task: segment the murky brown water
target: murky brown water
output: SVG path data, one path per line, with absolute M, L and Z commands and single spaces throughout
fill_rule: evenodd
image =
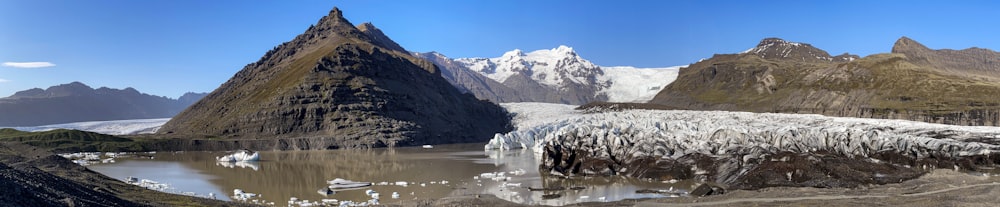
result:
M 156 153 L 153 159 L 127 158 L 118 160 L 113 164 L 101 164 L 89 166 L 93 170 L 122 180 L 129 176 L 169 183 L 175 193 L 191 192 L 199 195 L 216 194 L 218 199 L 233 195 L 234 188 L 262 195 L 257 199 L 273 202 L 277 205 L 286 205 L 291 197 L 314 201 L 325 199 L 349 200 L 361 202 L 372 198 L 364 192 L 369 188 L 381 194 L 379 201 L 384 204 L 400 203 L 425 198 L 439 198 L 454 195 L 477 194 L 494 194 L 503 199 L 528 204 L 562 205 L 587 201 L 612 201 L 630 198 L 664 197 L 660 194 L 639 194 L 635 190 L 646 189 L 685 189 L 690 186 L 690 182 L 668 183 L 656 183 L 624 178 L 585 178 L 565 179 L 540 177 L 537 170 L 538 165 L 531 151 L 496 152 L 483 152 L 481 144 L 438 145 L 434 149 L 408 148 L 357 150 L 307 151 L 275 151 L 261 152 L 261 161 L 257 163 L 226 165 L 214 162 L 215 157 L 225 155 L 225 152 L 200 152 Z M 339 191 L 332 195 L 322 195 L 316 191 L 329 185 L 325 182 L 336 178 L 375 183 L 372 187 L 355 190 Z M 505 172 L 509 180 L 496 180 L 480 177 L 484 173 Z M 528 187 L 540 188 L 557 186 L 581 189 L 552 191 L 530 191 Z M 513 175 L 517 170 L 523 170 L 524 175 Z M 407 182 L 406 186 L 394 185 L 398 182 Z M 398 192 L 399 198 L 392 198 L 393 192 Z

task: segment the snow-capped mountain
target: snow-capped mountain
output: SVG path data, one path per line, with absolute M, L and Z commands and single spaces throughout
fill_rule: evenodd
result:
M 519 49 L 506 52 L 501 57 L 489 58 L 464 58 L 450 59 L 439 53 L 416 53 L 415 55 L 432 61 L 445 71 L 442 75 L 456 86 L 474 94 L 480 98 L 501 102 L 520 102 L 524 101 L 575 104 L 583 104 L 595 101 L 628 102 L 641 102 L 648 101 L 664 86 L 675 80 L 679 67 L 655 68 L 637 68 L 625 66 L 607 67 L 599 66 L 581 57 L 570 47 L 564 45 L 551 49 L 534 51 L 526 53 Z M 478 75 L 464 74 L 461 70 L 471 71 Z M 489 79 L 477 78 L 471 76 L 480 76 Z
M 605 83 L 599 83 L 594 77 L 604 74 L 600 67 L 581 57 L 570 47 L 563 45 L 550 50 L 539 50 L 528 53 L 524 53 L 518 49 L 504 53 L 501 57 L 493 58 L 460 58 L 455 60 L 467 67 L 501 83 L 511 76 L 517 74 L 525 74 L 542 84 L 555 87 L 563 86 L 565 81 L 588 85 L 599 85 Z

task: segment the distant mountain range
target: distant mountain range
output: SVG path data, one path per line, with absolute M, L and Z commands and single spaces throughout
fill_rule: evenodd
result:
M 1000 53 L 988 49 L 972 48 L 961 50 L 933 50 L 907 37 L 902 37 L 893 45 L 891 53 L 875 54 L 862 58 L 848 54 L 833 56 L 808 44 L 791 42 L 775 38 L 764 39 L 757 46 L 739 54 L 720 54 L 681 69 L 677 79 L 656 95 L 650 103 L 685 109 L 793 113 L 811 113 L 837 116 L 898 119 L 961 125 L 1000 125 Z
M 501 57 L 491 58 L 461 58 L 453 59 L 436 52 L 414 53 L 414 55 L 431 61 L 443 70 L 442 75 L 451 83 L 463 91 L 471 93 L 482 99 L 486 99 L 497 102 L 540 102 L 559 103 L 579 105 L 596 101 L 629 102 L 644 102 L 650 100 L 661 88 L 675 79 L 679 67 L 655 68 L 637 68 L 624 66 L 614 67 L 604 67 L 596 65 L 578 55 L 570 46 L 560 46 L 549 50 L 539 50 L 527 53 L 517 49 L 504 53 Z
M 131 119 L 167 118 L 171 117 L 203 97 L 207 93 L 187 93 L 177 99 L 151 95 L 142 93 L 132 88 L 114 89 L 103 87 L 94 89 L 80 82 L 73 82 L 43 89 L 37 88 L 17 92 L 11 96 L 0 99 L 0 126 L 32 126 L 87 121 L 97 121 Z

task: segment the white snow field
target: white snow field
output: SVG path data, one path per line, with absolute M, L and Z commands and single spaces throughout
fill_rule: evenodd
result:
M 93 132 L 112 135 L 123 135 L 146 134 L 154 133 L 164 124 L 171 119 L 169 118 L 161 118 L 159 119 L 142 119 L 124 120 L 102 121 L 77 122 L 73 123 L 59 124 L 28 127 L 0 127 L 1 128 L 13 128 L 17 130 L 35 132 L 42 131 L 46 131 L 58 129 L 70 129 Z
M 599 89 L 596 95 L 602 94 L 607 96 L 609 102 L 645 102 L 651 100 L 662 88 L 676 79 L 679 68 L 687 66 L 678 66 L 659 68 L 639 68 L 628 66 L 615 66 L 611 67 L 599 66 L 579 56 L 571 47 L 561 45 L 555 48 L 546 50 L 538 50 L 526 53 L 519 49 L 506 52 L 500 57 L 490 58 L 459 58 L 454 61 L 498 82 L 503 83 L 510 77 L 519 73 L 527 74 L 533 80 L 544 85 L 558 88 L 563 87 L 564 81 L 593 86 Z
M 751 151 L 777 152 L 786 151 L 803 153 L 823 150 L 861 158 L 877 152 L 895 152 L 918 159 L 931 156 L 940 157 L 955 157 L 992 154 L 1000 152 L 1000 146 L 981 142 L 1000 140 L 1000 127 L 980 127 L 933 124 L 913 121 L 833 117 L 817 115 L 708 111 L 656 110 L 629 110 L 616 112 L 584 113 L 573 111 L 572 106 L 556 104 L 512 103 L 502 105 L 515 114 L 516 130 L 505 134 L 498 134 L 484 147 L 488 150 L 494 149 L 505 150 L 522 148 L 533 149 L 538 154 L 546 144 L 585 145 L 600 157 L 613 155 L 650 156 L 666 158 L 678 158 L 688 154 L 697 153 L 708 155 L 747 154 Z

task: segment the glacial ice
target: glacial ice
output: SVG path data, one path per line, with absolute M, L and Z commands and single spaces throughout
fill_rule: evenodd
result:
M 216 157 L 217 161 L 220 162 L 241 162 L 258 161 L 260 160 L 260 156 L 258 152 L 252 152 L 248 150 L 240 150 L 232 154 L 223 156 L 224 157 Z
M 123 135 L 146 134 L 154 133 L 164 124 L 171 119 L 169 118 L 161 118 L 157 119 L 141 119 L 123 120 L 101 121 L 76 122 L 72 123 L 58 124 L 27 127 L 0 127 L 1 128 L 12 128 L 23 131 L 37 132 L 42 131 L 48 131 L 58 129 L 71 129 L 113 135 Z
M 824 150 L 854 157 L 863 157 L 880 152 L 893 152 L 919 159 L 930 157 L 957 157 L 992 154 L 1000 152 L 1000 146 L 991 143 L 1000 138 L 1000 127 L 958 126 L 899 120 L 830 117 L 818 115 L 709 111 L 655 110 L 634 110 L 614 112 L 582 113 L 571 110 L 572 106 L 555 104 L 515 103 L 502 105 L 515 115 L 516 130 L 505 134 L 498 134 L 484 147 L 488 150 L 532 149 L 539 154 L 545 145 L 562 144 L 595 146 L 597 156 L 611 156 L 609 152 L 616 152 L 624 155 L 675 158 L 690 154 L 719 155 L 743 153 L 749 150 L 762 150 L 770 152 L 787 151 L 804 153 Z M 577 136 L 576 143 L 561 143 L 566 136 Z
M 327 181 L 328 184 L 330 189 L 353 189 L 371 186 L 373 184 L 369 182 L 360 182 L 348 180 L 340 178 L 336 178 L 333 180 Z

